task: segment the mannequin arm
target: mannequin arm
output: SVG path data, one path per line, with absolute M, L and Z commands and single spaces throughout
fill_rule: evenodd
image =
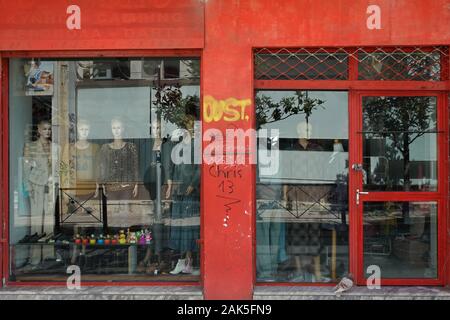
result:
M 137 197 L 138 193 L 138 184 L 135 184 L 133 191 L 133 197 Z
M 32 165 L 32 161 L 30 157 L 30 150 L 29 145 L 27 142 L 24 147 L 23 156 L 23 181 L 24 187 L 27 192 L 31 191 L 31 185 L 29 181 L 29 176 L 31 172 Z
M 169 199 L 171 197 L 172 189 L 172 184 L 173 184 L 172 180 L 168 180 L 167 182 L 168 186 L 166 193 L 166 199 Z
M 288 197 L 287 198 L 288 190 L 289 186 L 287 185 L 283 185 L 283 200 L 284 200 L 286 201 Z

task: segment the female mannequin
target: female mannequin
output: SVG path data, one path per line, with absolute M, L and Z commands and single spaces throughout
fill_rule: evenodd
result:
M 192 268 L 193 264 L 193 260 L 192 253 L 197 250 L 196 239 L 199 239 L 199 214 L 200 210 L 199 201 L 199 190 L 200 168 L 193 160 L 194 150 L 194 143 L 193 139 L 194 135 L 193 129 L 194 129 L 195 118 L 190 116 L 186 116 L 185 127 L 183 139 L 180 143 L 190 143 L 191 163 L 172 164 L 169 171 L 168 186 L 166 193 L 166 199 L 172 198 L 173 202 L 171 216 L 170 248 L 179 252 L 185 259 L 179 259 L 175 269 L 170 272 L 171 274 L 188 273 L 195 273 Z
M 88 141 L 91 126 L 87 120 L 81 119 L 77 122 L 77 142 L 66 144 L 63 151 L 61 166 L 61 171 L 62 185 L 64 189 L 62 200 L 67 205 L 67 215 L 82 212 L 89 212 L 89 208 L 86 201 L 96 195 L 96 191 L 98 187 L 96 180 L 97 176 L 96 172 L 98 152 L 100 148 L 98 144 L 92 143 Z M 72 256 L 72 263 L 76 264 L 76 260 L 79 255 L 78 248 L 75 247 Z M 78 234 L 78 227 L 74 225 L 74 234 Z
M 137 149 L 134 143 L 127 142 L 123 141 L 124 126 L 121 119 L 116 118 L 111 121 L 111 130 L 113 137 L 113 142 L 102 145 L 99 155 L 99 182 L 105 186 L 105 193 L 109 198 L 122 199 L 127 199 L 136 198 L 138 194 L 138 158 Z
M 287 242 L 289 250 L 288 254 L 295 257 L 296 275 L 291 281 L 300 281 L 313 282 L 320 277 L 320 256 L 317 251 L 320 249 L 318 239 L 320 239 L 320 223 L 305 223 L 298 219 L 295 223 L 288 223 L 287 230 L 288 237 Z M 286 208 L 291 211 L 294 206 L 291 204 L 296 203 L 295 208 L 300 204 L 311 202 L 313 200 L 318 199 L 326 193 L 327 188 L 321 185 L 301 183 L 297 185 L 283 185 L 283 199 L 286 203 Z M 310 139 L 313 135 L 313 126 L 309 123 L 305 121 L 300 121 L 297 126 L 298 139 L 292 144 L 290 150 L 303 152 L 316 151 L 323 151 L 323 147 Z
M 64 187 L 76 190 L 68 190 L 68 193 L 85 198 L 91 196 L 96 189 L 96 165 L 99 148 L 98 144 L 95 144 L 88 141 L 90 130 L 90 123 L 85 120 L 79 120 L 77 124 L 77 141 L 66 145 L 63 151 L 63 158 L 61 166 L 63 174 L 62 177 L 62 183 Z
M 53 182 L 57 181 L 57 177 L 52 175 L 52 165 L 53 155 L 58 154 L 57 145 L 51 142 L 52 130 L 50 122 L 45 120 L 39 122 L 37 126 L 38 132 L 38 140 L 25 144 L 24 153 L 24 185 L 30 196 L 31 221 L 30 222 L 30 234 L 47 235 L 52 234 L 54 225 L 53 200 Z M 39 264 L 41 260 L 54 255 L 53 251 L 48 245 L 41 249 L 39 246 L 33 246 L 30 259 L 31 264 L 35 266 Z

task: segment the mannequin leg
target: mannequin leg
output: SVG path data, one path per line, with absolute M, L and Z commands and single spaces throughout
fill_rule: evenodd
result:
M 257 221 L 256 225 L 257 245 L 257 256 L 256 254 L 257 273 L 259 278 L 264 279 L 272 277 L 271 268 L 270 243 L 270 222 L 264 221 Z
M 54 204 L 55 204 L 54 200 L 53 193 L 44 193 L 43 200 L 43 231 L 48 235 L 54 231 Z M 43 245 L 42 256 L 43 259 L 50 258 L 54 258 L 55 256 L 54 247 L 51 245 Z
M 270 251 L 270 270 L 272 277 L 276 277 L 278 274 L 279 257 L 280 247 L 280 239 L 281 227 L 281 223 L 277 222 L 270 222 L 270 241 L 269 245 Z
M 185 254 L 185 266 L 183 271 L 181 272 L 184 273 L 188 274 L 192 273 L 192 263 L 193 265 L 192 257 L 192 253 L 189 249 Z
M 30 197 L 31 211 L 31 215 L 30 226 L 31 234 L 43 234 L 44 206 L 44 186 L 36 185 L 32 184 L 33 191 Z M 42 258 L 41 253 L 41 246 L 37 245 L 31 245 L 30 261 L 32 265 L 38 265 L 41 261 Z
M 146 271 L 146 267 L 148 263 L 149 263 L 152 256 L 152 252 L 150 248 L 148 247 L 146 248 L 146 252 L 143 260 L 140 261 L 136 271 L 141 273 Z
M 321 277 L 320 262 L 320 255 L 313 257 L 314 263 L 314 273 L 316 280 L 316 281 L 320 281 Z
M 301 273 L 303 268 L 302 267 L 300 256 L 296 255 L 295 258 L 295 265 L 296 267 L 297 275 L 298 277 Z

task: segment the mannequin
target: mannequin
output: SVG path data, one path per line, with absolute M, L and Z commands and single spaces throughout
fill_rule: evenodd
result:
M 306 122 L 307 121 L 303 121 L 298 123 L 297 128 L 297 132 L 298 138 L 290 147 L 291 150 L 306 151 L 323 151 L 323 148 L 319 145 L 310 140 L 311 135 L 312 137 L 313 128 L 311 124 Z M 289 202 L 290 198 L 288 194 L 289 192 L 289 185 L 283 185 L 283 200 L 288 201 L 288 207 L 290 207 Z
M 163 248 L 167 247 L 166 240 L 163 236 L 169 228 L 164 222 L 159 220 L 157 211 L 157 194 L 159 188 L 161 198 L 164 199 L 167 192 L 167 183 L 168 171 L 171 166 L 171 150 L 173 143 L 167 138 L 161 138 L 161 126 L 159 121 L 153 121 L 151 129 L 152 134 L 149 142 L 151 147 L 150 162 L 146 170 L 144 177 L 144 186 L 149 193 L 150 199 L 154 202 L 153 213 L 156 218 L 152 227 L 153 233 L 153 237 L 155 245 L 151 247 L 147 246 L 145 255 L 138 265 L 138 272 L 144 272 L 148 274 L 154 274 L 155 270 L 161 271 L 168 268 L 166 262 L 162 257 Z M 159 152 L 160 160 L 160 183 L 158 186 L 157 171 L 157 152 Z M 164 211 L 164 207 L 161 205 L 161 211 Z M 157 262 L 151 263 L 152 260 Z
M 36 141 L 26 143 L 24 149 L 24 182 L 25 190 L 30 194 L 30 210 L 31 208 L 30 234 L 49 235 L 53 232 L 54 220 L 53 206 L 54 202 L 53 182 L 57 181 L 57 177 L 53 177 L 52 170 L 52 155 L 58 154 L 57 145 L 51 142 L 52 129 L 50 122 L 46 120 L 42 120 L 37 124 L 38 138 Z M 31 265 L 35 266 L 39 264 L 43 259 L 55 256 L 53 250 L 50 246 L 32 246 L 30 261 Z
M 136 198 L 138 194 L 138 158 L 137 149 L 134 143 L 127 142 L 123 141 L 124 125 L 122 120 L 118 118 L 111 119 L 111 130 L 113 138 L 113 142 L 102 145 L 99 154 L 99 158 L 98 181 L 103 185 L 106 197 L 113 199 L 127 199 Z
M 90 130 L 90 124 L 87 120 L 81 119 L 77 122 L 77 142 L 66 144 L 64 148 L 61 163 L 61 183 L 64 189 L 62 200 L 67 208 L 66 214 L 85 212 L 89 210 L 85 202 L 94 196 L 98 187 L 96 183 L 96 172 L 97 158 L 100 146 L 88 141 Z M 76 259 L 79 253 L 77 247 L 75 247 L 72 254 L 72 263 L 76 263 Z M 78 233 L 78 227 L 74 225 L 74 234 Z
M 318 223 L 305 223 L 299 220 L 298 222 L 289 224 L 288 229 L 288 248 L 290 248 L 290 254 L 294 255 L 296 268 L 297 277 L 292 280 L 297 281 L 313 282 L 320 278 L 320 257 L 316 251 L 319 245 L 317 239 L 320 239 L 319 233 L 320 229 Z M 321 197 L 327 191 L 321 185 L 307 184 L 303 184 L 291 187 L 288 185 L 283 185 L 283 199 L 286 203 L 288 210 L 292 210 L 292 203 L 303 202 L 310 202 Z M 302 152 L 311 151 L 323 151 L 322 147 L 311 140 L 313 130 L 313 126 L 306 121 L 298 122 L 297 129 L 298 139 L 292 144 L 291 149 Z M 304 259 L 305 256 L 311 259 Z M 310 260 L 305 262 L 301 260 Z
M 176 164 L 171 163 L 171 168 L 169 171 L 168 186 L 165 197 L 173 200 L 171 216 L 170 248 L 180 252 L 181 256 L 175 268 L 169 273 L 174 274 L 184 273 L 188 274 L 193 273 L 192 265 L 193 261 L 192 253 L 197 250 L 196 241 L 199 237 L 199 215 L 200 211 L 199 200 L 199 195 L 200 167 L 193 162 L 194 149 L 194 140 L 193 142 L 195 118 L 192 116 L 186 115 L 185 127 L 183 139 L 178 143 L 190 143 L 191 161 L 189 164 Z M 190 140 L 187 134 L 190 133 Z
M 257 167 L 256 174 L 257 187 L 256 185 L 257 208 L 256 225 L 257 244 L 256 248 L 257 252 L 256 258 L 257 276 L 258 280 L 273 280 L 278 272 L 280 267 L 289 258 L 286 254 L 286 223 L 282 215 L 277 214 L 279 208 L 278 201 L 273 201 L 274 199 L 279 200 L 282 195 L 282 184 L 278 183 L 264 182 L 260 182 L 260 171 Z M 261 218 L 264 214 L 266 218 Z
M 62 176 L 62 183 L 64 187 L 76 190 L 69 190 L 68 193 L 73 194 L 81 199 L 88 199 L 96 189 L 96 167 L 98 152 L 100 148 L 97 144 L 92 143 L 88 141 L 90 130 L 90 123 L 85 120 L 79 120 L 77 124 L 77 142 L 68 144 L 64 148 L 63 153 L 62 166 L 65 170 Z
M 296 129 L 297 129 L 298 138 L 297 143 L 293 145 L 294 150 L 305 151 L 323 151 L 323 148 L 319 145 L 310 140 L 312 136 L 313 128 L 312 124 L 305 121 L 301 121 L 303 122 L 299 122 Z

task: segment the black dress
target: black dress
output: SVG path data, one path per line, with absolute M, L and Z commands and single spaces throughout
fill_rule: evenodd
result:
M 200 183 L 200 169 L 199 165 L 194 163 L 193 154 L 194 142 L 191 140 L 191 163 L 187 164 L 172 164 L 169 174 L 173 183 L 172 199 L 173 201 L 171 214 L 170 248 L 182 253 L 188 251 L 198 251 L 198 247 L 196 241 L 200 235 Z M 187 196 L 186 191 L 190 185 L 194 190 Z

